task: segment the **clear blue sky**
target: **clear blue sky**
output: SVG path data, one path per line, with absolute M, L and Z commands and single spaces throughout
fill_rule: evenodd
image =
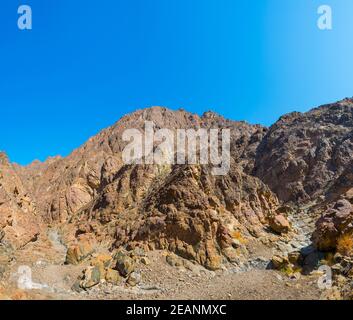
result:
M 353 0 L 99 0 L 0 0 L 0 148 L 8 153 L 12 161 L 25 164 L 37 158 L 43 160 L 50 155 L 66 155 L 103 128 L 112 124 L 127 112 L 153 105 L 161 105 L 176 109 L 180 107 L 198 113 L 211 109 L 233 119 L 270 125 L 282 114 L 293 111 L 305 111 L 314 106 L 353 95 Z M 33 11 L 33 31 L 20 31 L 17 27 L 17 9 L 20 4 L 30 4 Z M 333 31 L 322 31 L 317 28 L 317 7 L 322 4 L 330 4 L 333 10 Z

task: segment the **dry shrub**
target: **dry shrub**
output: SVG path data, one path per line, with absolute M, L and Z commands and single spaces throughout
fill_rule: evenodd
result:
M 334 253 L 330 252 L 329 252 L 325 254 L 325 258 L 321 261 L 321 264 L 324 265 L 333 266 L 335 264 Z
M 243 244 L 247 242 L 246 241 L 242 235 L 240 231 L 233 231 L 232 233 L 231 231 L 231 236 L 232 238 L 237 240 L 241 243 Z
M 350 232 L 349 234 L 345 234 L 339 237 L 337 241 L 337 252 L 338 252 L 343 255 L 346 256 L 350 255 L 353 251 L 353 236 Z

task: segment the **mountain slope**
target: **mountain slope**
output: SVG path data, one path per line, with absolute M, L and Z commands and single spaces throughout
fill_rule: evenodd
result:
M 352 176 L 353 160 L 353 99 L 346 99 L 339 102 L 319 107 L 306 113 L 292 113 L 284 116 L 271 127 L 259 146 L 256 154 L 255 167 L 253 173 L 272 189 L 278 196 L 281 201 L 285 202 L 304 203 L 309 201 L 322 200 L 326 197 L 335 198 L 349 189 L 353 184 Z
M 212 112 L 207 112 L 201 117 L 183 110 L 173 111 L 160 107 L 139 110 L 122 118 L 115 124 L 90 139 L 66 158 L 52 158 L 43 163 L 37 162 L 25 167 L 8 163 L 4 155 L 0 166 L 2 177 L 2 201 L 0 205 L 1 229 L 15 246 L 22 246 L 37 238 L 43 220 L 45 225 L 57 226 L 63 230 L 63 240 L 68 246 L 91 238 L 113 250 L 123 247 L 132 249 L 138 247 L 148 250 L 156 248 L 167 249 L 212 269 L 218 269 L 225 260 L 236 263 L 247 258 L 247 241 L 260 241 L 270 245 L 280 239 L 286 242 L 293 234 L 281 234 L 280 228 L 287 229 L 285 218 L 273 219 L 279 215 L 295 215 L 301 205 L 314 204 L 331 204 L 353 186 L 352 174 L 353 128 L 352 112 L 353 100 L 347 99 L 336 103 L 320 107 L 303 114 L 295 113 L 284 116 L 269 129 L 261 126 L 228 120 Z M 224 176 L 212 176 L 210 165 L 128 165 L 123 163 L 122 153 L 127 143 L 122 138 L 124 130 L 133 128 L 143 132 L 146 121 L 153 121 L 155 129 L 168 128 L 174 132 L 178 129 L 230 129 L 231 160 L 229 173 Z M 9 211 L 13 217 L 20 217 L 32 226 L 28 235 L 22 230 L 19 223 L 11 224 L 6 219 Z M 280 206 L 291 203 L 293 209 Z

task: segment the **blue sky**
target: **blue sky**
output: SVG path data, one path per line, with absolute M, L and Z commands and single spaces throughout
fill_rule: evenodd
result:
M 233 119 L 270 125 L 282 114 L 293 111 L 305 111 L 317 105 L 338 100 L 353 95 L 353 1 L 349 0 L 176 0 L 74 0 L 0 0 L 0 150 L 5 150 L 13 161 L 23 164 L 55 154 L 66 155 L 104 127 L 111 125 L 123 115 L 136 109 L 154 105 L 168 106 L 173 109 L 182 108 L 199 113 L 211 109 Z M 21 32 L 17 27 L 17 9 L 20 4 L 29 4 L 33 11 L 33 30 Z M 317 28 L 317 7 L 322 4 L 331 5 L 333 12 L 333 31 L 322 31 Z

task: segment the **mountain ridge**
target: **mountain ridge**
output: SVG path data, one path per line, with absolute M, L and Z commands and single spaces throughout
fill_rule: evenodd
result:
M 63 229 L 64 240 L 68 246 L 81 242 L 94 241 L 107 244 L 110 251 L 121 247 L 169 250 L 212 269 L 219 269 L 225 259 L 234 262 L 246 259 L 247 249 L 234 238 L 235 233 L 248 241 L 259 240 L 267 244 L 293 235 L 287 231 L 287 219 L 302 205 L 322 203 L 325 207 L 335 201 L 353 185 L 352 181 L 343 179 L 345 172 L 350 172 L 353 122 L 352 117 L 353 99 L 345 99 L 339 102 L 315 108 L 305 113 L 291 113 L 283 116 L 269 128 L 240 121 L 228 120 L 213 112 L 206 112 L 201 116 L 182 110 L 173 111 L 163 107 L 155 107 L 138 110 L 123 117 L 110 127 L 104 129 L 66 157 L 53 157 L 44 162 L 35 162 L 27 166 L 11 164 L 3 154 L 0 164 L 1 172 L 12 172 L 0 180 L 1 188 L 11 195 L 12 207 L 5 210 L 16 220 L 25 211 L 33 226 L 27 230 L 31 236 L 25 234 L 23 228 L 16 231 L 16 224 L 4 221 L 0 226 L 6 243 L 14 247 L 26 245 L 30 241 L 36 241 L 40 225 L 42 232 L 49 225 L 56 225 Z M 125 165 L 120 157 L 127 143 L 122 140 L 124 130 L 134 128 L 143 132 L 145 121 L 153 121 L 156 129 L 163 128 L 174 130 L 182 128 L 192 129 L 205 128 L 231 129 L 231 161 L 229 174 L 223 177 L 212 177 L 208 165 Z M 4 205 L 0 206 L 0 212 L 5 211 Z M 22 236 L 25 241 L 18 243 Z

